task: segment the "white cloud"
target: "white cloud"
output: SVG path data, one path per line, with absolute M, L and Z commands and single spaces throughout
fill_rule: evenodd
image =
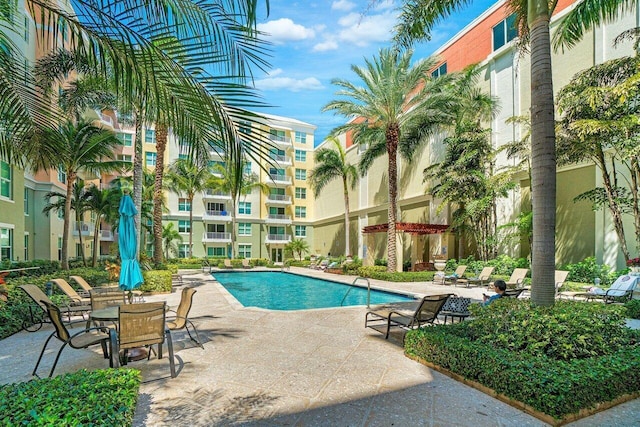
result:
M 336 0 L 338 1 L 333 1 L 331 8 L 332 10 L 349 11 L 353 9 L 356 5 L 356 4 L 347 0 Z
M 390 10 L 395 8 L 394 1 L 392 0 L 385 0 L 381 1 L 378 1 L 374 6 L 374 10 Z
M 320 81 L 315 77 L 311 77 L 303 79 L 297 79 L 286 77 L 267 77 L 267 78 L 256 80 L 255 84 L 257 88 L 267 91 L 272 90 L 279 90 L 284 89 L 293 92 L 297 92 L 305 90 L 321 90 L 325 88 Z
M 290 18 L 281 18 L 281 19 L 270 21 L 264 24 L 258 24 L 258 30 L 267 34 L 267 36 L 272 43 L 280 44 L 289 41 L 296 41 L 308 39 L 316 37 L 313 29 L 307 28 L 299 24 L 295 24 Z
M 351 13 L 339 19 L 338 23 L 343 29 L 337 33 L 340 40 L 358 46 L 365 46 L 373 42 L 385 42 L 391 39 L 392 33 L 392 29 L 396 22 L 395 12 L 391 11 L 376 15 L 363 15 L 355 13 Z
M 313 47 L 313 51 L 316 52 L 323 52 L 333 50 L 337 50 L 338 48 L 338 43 L 334 40 L 327 40 L 325 41 L 317 44 Z
M 283 71 L 281 68 L 277 68 L 272 70 L 268 73 L 268 77 L 274 77 L 283 73 Z

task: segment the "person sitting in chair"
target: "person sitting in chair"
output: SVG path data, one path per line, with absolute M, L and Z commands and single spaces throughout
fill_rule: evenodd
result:
M 505 280 L 496 280 L 494 283 L 494 289 L 497 294 L 490 296 L 483 293 L 483 305 L 487 306 L 496 300 L 504 296 L 507 286 Z

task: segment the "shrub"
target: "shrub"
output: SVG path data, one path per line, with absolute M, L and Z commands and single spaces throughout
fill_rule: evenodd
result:
M 631 300 L 625 303 L 625 307 L 627 311 L 627 317 L 629 318 L 636 319 L 640 319 L 640 300 L 634 299 Z
M 381 266 L 365 267 L 364 266 L 357 269 L 358 276 L 388 281 L 391 282 L 405 282 L 428 281 L 433 280 L 434 272 L 430 271 L 414 272 L 392 272 L 390 273 L 386 271 L 386 267 Z
M 594 278 L 599 278 L 603 286 L 610 285 L 617 278 L 618 274 L 606 265 L 600 265 L 596 263 L 595 257 L 589 257 L 581 262 L 574 264 L 567 264 L 560 267 L 561 270 L 570 271 L 567 280 L 575 282 L 594 283 Z
M 0 425 L 60 425 L 131 426 L 138 395 L 140 376 L 138 371 L 129 369 L 84 371 L 62 375 L 56 377 L 0 386 Z
M 144 283 L 141 285 L 140 290 L 144 292 L 171 292 L 172 288 L 172 279 L 171 281 L 172 272 L 169 270 L 143 270 Z

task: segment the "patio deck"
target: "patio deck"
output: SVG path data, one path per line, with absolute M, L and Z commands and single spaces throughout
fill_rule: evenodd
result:
M 177 360 L 178 378 L 170 379 L 167 359 L 135 362 L 128 365 L 141 370 L 143 378 L 134 426 L 222 426 L 233 425 L 256 426 L 474 426 L 542 426 L 547 425 L 527 414 L 447 377 L 405 357 L 398 341 L 384 340 L 382 335 L 364 327 L 364 306 L 289 312 L 280 312 L 242 307 L 207 274 L 184 272 L 183 281 L 198 288 L 190 317 L 197 325 L 206 350 L 193 345 L 182 331 L 173 334 Z M 0 383 L 27 381 L 45 338 L 51 328 L 34 333 L 21 332 L 0 342 L 0 360 L 3 370 Z M 634 426 L 640 424 L 640 398 L 571 424 L 575 426 Z M 82 367 L 93 369 L 109 366 L 97 350 L 65 350 L 56 370 L 57 374 L 74 371 Z M 385 284 L 372 280 L 372 285 L 419 294 L 451 292 L 479 299 L 484 289 L 442 286 L 425 283 Z M 146 300 L 167 300 L 170 305 L 177 305 L 181 293 L 152 296 Z M 291 269 L 299 273 L 326 277 L 327 273 L 304 269 Z M 53 355 L 50 350 L 43 364 L 42 370 L 50 365 Z M 351 283 L 354 277 L 330 277 Z

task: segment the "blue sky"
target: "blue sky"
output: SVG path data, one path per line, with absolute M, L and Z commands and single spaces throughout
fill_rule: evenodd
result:
M 255 74 L 255 86 L 259 88 L 264 100 L 273 107 L 257 111 L 294 118 L 317 126 L 315 137 L 316 145 L 322 141 L 333 127 L 345 122 L 345 118 L 329 112 L 321 113 L 322 107 L 335 97 L 337 87 L 331 84 L 332 78 L 341 78 L 357 83 L 358 79 L 350 69 L 351 65 L 363 66 L 365 58 L 373 58 L 381 48 L 389 46 L 401 1 L 397 0 L 318 0 L 304 1 L 270 0 L 270 14 L 259 13 L 258 29 L 268 34 L 266 38 L 271 44 L 270 70 L 266 74 L 258 70 Z M 449 18 L 436 27 L 431 41 L 416 45 L 414 59 L 428 56 L 485 10 L 497 0 L 474 0 L 463 11 Z

